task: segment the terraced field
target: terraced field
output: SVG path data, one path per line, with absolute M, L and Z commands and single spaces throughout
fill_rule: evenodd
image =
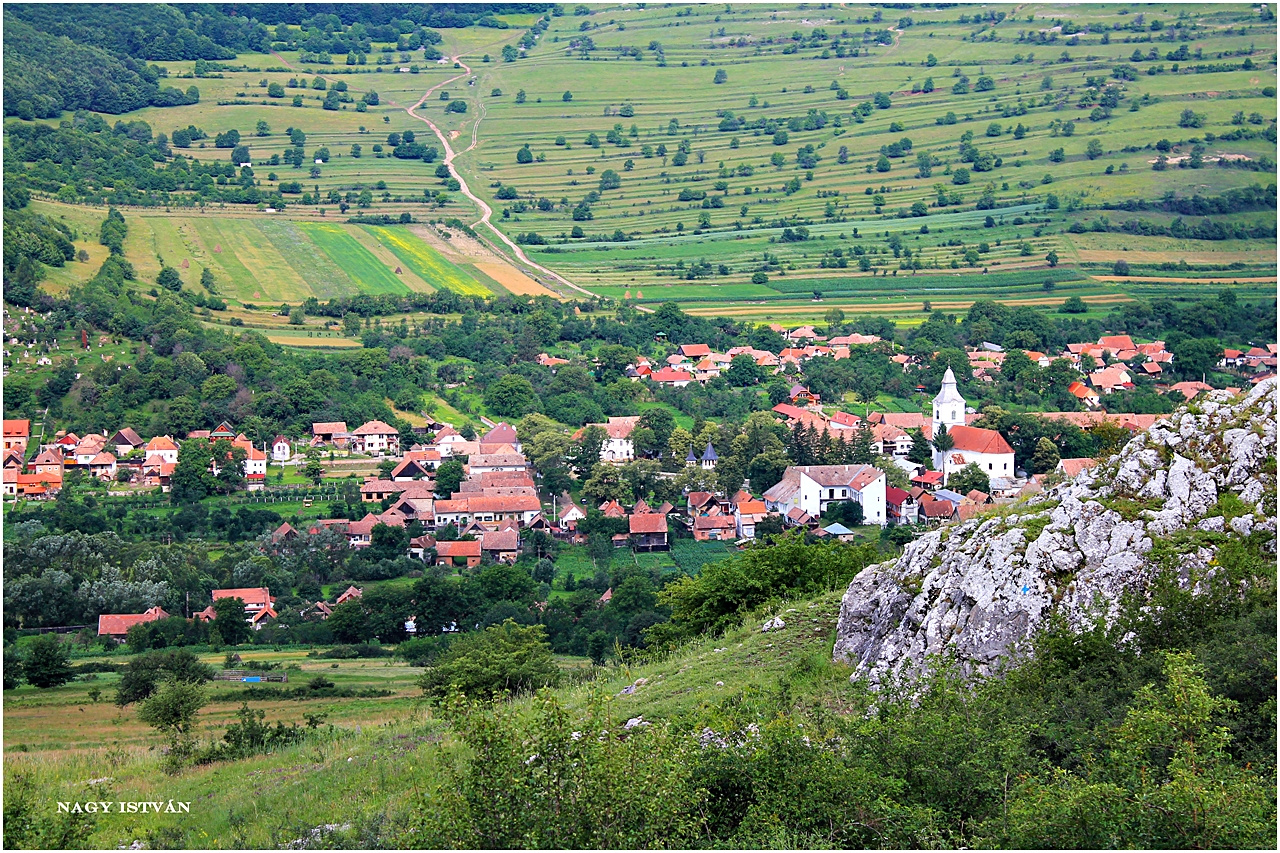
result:
M 731 5 L 582 6 L 551 17 L 530 50 L 502 57 L 539 18 L 513 15 L 510 29 L 443 30 L 443 64 L 378 43 L 368 65 L 322 64 L 295 52 L 241 55 L 243 69 L 200 80 L 201 104 L 137 112 L 159 133 L 194 124 L 212 133 L 239 128 L 262 190 L 298 182 L 282 214 L 224 209 L 131 212 L 127 251 L 142 277 L 153 280 L 162 258 L 193 282 L 208 265 L 225 299 L 270 302 L 444 288 L 464 295 L 573 293 L 522 263 L 483 225 L 470 250 L 454 252 L 415 233 L 449 218 L 476 224 L 481 213 L 457 190 L 429 199 L 447 181 L 436 173 L 446 152 L 429 128 L 405 112 L 430 92 L 416 112 L 438 126 L 456 155 L 451 170 L 493 209 L 492 226 L 522 245 L 530 260 L 599 295 L 646 305 L 672 299 L 688 309 L 765 320 L 814 316 L 830 306 L 909 319 L 917 301 L 960 308 L 984 296 L 1042 305 L 1078 295 L 1096 309 L 1153 293 L 1178 297 L 1207 286 L 1236 288 L 1242 297 L 1263 291 L 1276 275 L 1275 239 L 1195 239 L 1163 235 L 1175 223 L 1201 220 L 1160 208 L 1167 197 L 1219 197 L 1233 189 L 1276 183 L 1275 19 L 1248 5 L 1027 4 L 897 9 L 855 4 L 823 7 Z M 1273 234 L 1276 210 L 1255 207 L 1212 215 L 1216 225 Z M 411 214 L 418 224 L 407 230 L 340 223 L 361 196 L 362 213 Z M 353 102 L 325 111 L 317 82 L 346 84 L 353 99 L 376 90 L 380 102 L 358 113 Z M 438 151 L 430 162 L 393 157 L 388 135 L 410 131 Z M 292 129 L 305 132 L 305 159 L 295 167 L 283 163 Z M 54 287 L 71 288 L 93 263 L 57 270 Z M 228 152 L 210 145 L 181 151 L 196 160 L 224 159 Z M 294 81 L 283 100 L 267 96 L 268 84 Z M 193 62 L 170 62 L 170 77 L 190 75 Z M 1133 267 L 1129 277 L 1112 275 L 1119 259 Z

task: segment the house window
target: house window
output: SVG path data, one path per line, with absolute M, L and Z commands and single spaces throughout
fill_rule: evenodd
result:
M 951 419 L 954 421 L 958 419 L 957 410 L 952 409 L 952 415 Z
M 988 465 L 989 472 L 992 471 L 993 471 L 993 466 L 990 462 Z
M 829 495 L 828 499 L 830 500 L 835 498 L 835 490 L 833 489 L 829 489 Z

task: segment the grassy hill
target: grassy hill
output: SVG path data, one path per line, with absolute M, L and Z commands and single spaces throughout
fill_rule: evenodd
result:
M 40 692 L 27 686 L 6 693 L 6 822 L 26 814 L 43 826 L 35 837 L 55 846 L 112 847 L 141 838 L 151 847 L 280 847 L 324 824 L 349 824 L 343 846 L 390 844 L 386 830 L 411 818 L 423 790 L 439 778 L 439 764 L 455 751 L 456 737 L 448 723 L 429 707 L 414 683 L 420 671 L 392 659 L 330 661 L 306 657 L 305 651 L 245 651 L 245 661 L 265 660 L 301 666 L 291 673 L 290 687 L 321 675 L 346 688 L 392 690 L 388 697 L 333 700 L 253 702 L 271 721 L 304 722 L 305 713 L 324 713 L 336 729 L 322 729 L 306 742 L 240 761 L 193 768 L 174 778 L 159 772 L 158 738 L 129 711 L 119 712 L 111 702 L 116 674 Z M 847 670 L 829 663 L 840 596 L 836 593 L 776 607 L 790 626 L 779 633 L 761 633 L 756 618 L 723 637 L 696 642 L 660 663 L 600 669 L 598 679 L 556 692 L 572 713 L 584 712 L 593 696 L 612 696 L 608 715 L 619 722 L 635 716 L 670 721 L 682 728 L 731 717 L 769 717 L 779 683 L 804 684 L 803 691 L 837 704 L 850 689 Z M 86 799 L 88 791 L 98 800 L 187 801 L 198 822 L 185 815 L 106 815 L 89 822 L 56 812 L 54 802 Z M 228 698 L 242 687 L 217 681 L 210 690 L 215 699 L 200 715 L 200 736 L 214 739 L 234 718 L 238 703 Z M 531 713 L 535 703 L 525 698 L 514 705 L 519 713 Z M 87 695 L 95 686 L 108 697 L 94 704 Z M 639 681 L 633 695 L 614 695 Z M 206 654 L 206 662 L 221 663 L 221 655 Z M 582 661 L 565 661 L 561 665 L 577 670 Z M 54 710 L 64 722 L 50 727 Z

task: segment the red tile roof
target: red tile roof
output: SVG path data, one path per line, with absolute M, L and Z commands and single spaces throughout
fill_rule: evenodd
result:
M 1074 477 L 1083 471 L 1088 470 L 1094 467 L 1098 464 L 1098 460 L 1091 458 L 1064 458 L 1059 460 L 1059 466 L 1064 474 L 1069 477 Z
M 30 421 L 27 419 L 3 419 L 3 434 L 6 438 L 29 437 L 30 433 Z
M 519 532 L 514 529 L 502 529 L 484 533 L 481 538 L 482 550 L 505 552 L 515 551 L 519 549 Z
M 996 454 L 1001 453 L 1013 453 L 1012 449 L 1008 443 L 998 431 L 967 426 L 955 426 L 949 431 L 954 443 L 954 449 L 967 452 Z
M 690 382 L 694 379 L 692 375 L 684 371 L 678 370 L 669 367 L 665 367 L 651 374 L 650 378 L 659 383 Z
M 949 518 L 956 512 L 956 507 L 950 501 L 933 499 L 931 498 L 926 499 L 922 498 L 920 505 L 921 512 L 928 518 Z
M 1208 391 L 1213 390 L 1212 387 L 1203 382 L 1195 381 L 1183 381 L 1170 386 L 1169 391 L 1179 391 L 1189 401 L 1203 391 Z
M 482 543 L 478 540 L 467 541 L 459 540 L 457 541 L 438 541 L 436 545 L 437 556 L 450 558 L 459 557 L 481 557 Z
M 1112 335 L 1099 338 L 1098 345 L 1115 353 L 1124 350 L 1135 350 L 1136 346 L 1129 335 Z
M 354 431 L 351 435 L 399 435 L 399 430 L 382 421 L 374 420 L 365 423 Z
M 268 588 L 232 588 L 228 589 L 212 590 L 212 598 L 214 602 L 224 598 L 239 598 L 244 601 L 246 606 L 255 605 L 269 606 L 274 600 L 270 595 Z
M 129 628 L 136 624 L 146 623 L 169 617 L 169 614 L 157 606 L 150 608 L 142 614 L 103 614 L 99 616 L 98 635 L 123 636 L 127 634 Z
M 634 534 L 651 534 L 667 532 L 667 519 L 665 515 L 654 513 L 645 513 L 629 516 L 629 533 Z

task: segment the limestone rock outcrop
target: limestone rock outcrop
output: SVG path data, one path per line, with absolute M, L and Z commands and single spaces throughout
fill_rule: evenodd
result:
M 1125 592 L 1143 593 L 1156 571 L 1147 558 L 1153 542 L 1185 528 L 1239 534 L 1276 529 L 1276 379 L 1267 379 L 1242 398 L 1212 391 L 1134 437 L 1116 456 L 1043 493 L 989 515 L 924 534 L 907 546 L 899 559 L 867 568 L 851 581 L 842 603 L 833 655 L 874 684 L 890 673 L 927 668 L 934 655 L 952 654 L 967 673 L 994 675 L 1051 613 L 1061 612 L 1073 627 L 1082 627 L 1099 617 L 1115 620 Z M 1198 544 L 1177 556 L 1182 583 L 1212 565 L 1214 546 Z

